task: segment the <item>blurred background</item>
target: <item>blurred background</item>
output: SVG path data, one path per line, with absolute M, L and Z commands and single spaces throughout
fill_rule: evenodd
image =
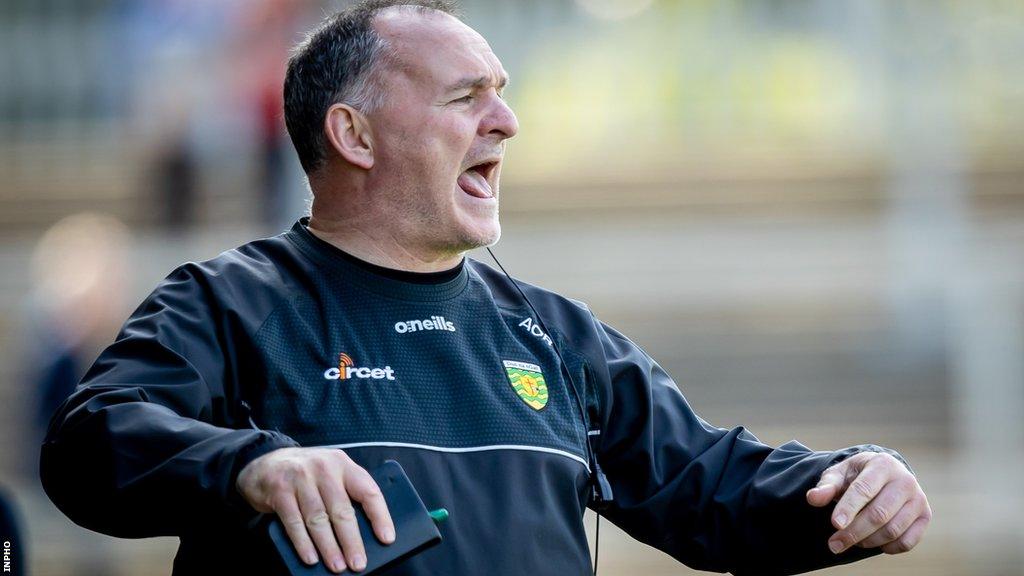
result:
M 1024 308 L 1024 4 L 1018 1 L 748 0 L 464 0 L 465 19 L 487 38 L 514 78 L 506 93 L 522 124 L 510 145 L 502 188 L 503 239 L 496 249 L 513 274 L 583 301 L 659 359 L 703 417 L 721 428 L 745 425 L 766 442 L 779 445 L 793 437 L 818 450 L 871 442 L 899 449 L 915 468 L 936 514 L 925 540 L 914 552 L 835 569 L 830 574 L 1024 575 Z M 0 482 L 28 534 L 15 549 L 36 575 L 169 575 L 176 539 L 117 540 L 78 529 L 49 503 L 36 481 L 37 445 L 50 414 L 139 301 L 178 263 L 210 257 L 251 239 L 281 232 L 306 210 L 306 186 L 281 122 L 281 84 L 287 51 L 320 17 L 344 3 L 297 0 L 2 0 L 0 14 Z M 603 522 L 600 572 L 610 575 L 693 573 Z

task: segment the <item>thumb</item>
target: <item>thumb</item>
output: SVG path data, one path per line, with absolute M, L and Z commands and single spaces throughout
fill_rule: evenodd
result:
M 846 462 L 842 462 L 826 470 L 822 475 L 817 485 L 807 492 L 807 500 L 810 505 L 817 507 L 823 507 L 832 502 L 836 497 L 842 493 L 846 480 Z

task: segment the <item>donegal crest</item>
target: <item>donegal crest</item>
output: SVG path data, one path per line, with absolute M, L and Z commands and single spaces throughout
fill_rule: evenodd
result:
M 512 387 L 524 402 L 536 410 L 541 410 L 548 403 L 548 390 L 540 367 L 534 364 L 515 361 L 505 360 L 504 365 Z

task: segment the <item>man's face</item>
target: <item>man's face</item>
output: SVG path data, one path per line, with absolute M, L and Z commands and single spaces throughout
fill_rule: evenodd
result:
M 368 116 L 374 139 L 374 163 L 370 176 L 379 208 L 389 211 L 396 231 L 417 250 L 456 252 L 495 243 L 501 233 L 498 218 L 498 185 L 505 140 L 517 134 L 517 119 L 500 95 L 508 76 L 485 40 L 479 34 L 456 19 L 440 12 L 426 14 L 390 9 L 377 16 L 375 27 L 394 49 L 398 62 L 386 65 L 379 80 L 386 95 L 384 107 Z

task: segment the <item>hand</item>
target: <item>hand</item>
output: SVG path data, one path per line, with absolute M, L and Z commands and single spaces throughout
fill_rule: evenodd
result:
M 823 474 L 817 486 L 808 491 L 807 500 L 812 506 L 823 507 L 835 500 L 839 500 L 832 514 L 832 524 L 839 530 L 829 538 L 829 547 L 836 555 L 855 545 L 865 548 L 880 547 L 886 554 L 896 554 L 909 551 L 919 543 L 932 516 L 928 500 L 913 474 L 897 458 L 885 453 L 861 452 L 827 469 Z
M 382 543 L 389 544 L 395 540 L 395 529 L 380 489 L 368 472 L 353 461 L 341 450 L 326 448 L 283 448 L 267 453 L 247 464 L 238 475 L 236 488 L 253 508 L 260 512 L 276 512 L 299 556 L 309 565 L 318 561 L 317 550 L 331 572 L 340 573 L 348 567 L 360 572 L 366 565 L 365 551 L 360 535 L 352 502 L 360 502 L 372 526 L 375 534 Z

